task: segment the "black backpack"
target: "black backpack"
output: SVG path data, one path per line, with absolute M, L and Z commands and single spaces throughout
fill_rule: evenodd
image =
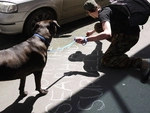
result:
M 144 25 L 147 21 L 150 15 L 150 3 L 146 0 L 112 0 L 114 1 L 110 3 L 112 4 L 108 6 L 116 8 L 121 11 L 126 15 L 128 16 L 129 22 L 129 23 L 131 26 Z

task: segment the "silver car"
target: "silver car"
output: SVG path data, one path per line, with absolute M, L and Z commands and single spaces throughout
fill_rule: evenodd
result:
M 33 33 L 33 27 L 34 27 L 36 22 L 43 20 L 49 19 L 53 19 L 57 20 L 60 25 L 65 23 L 69 22 L 85 17 L 85 12 L 83 9 L 83 4 L 84 4 L 86 0 L 0 0 L 0 32 L 2 33 L 9 34 L 13 34 L 20 33 L 22 32 L 26 34 L 26 36 L 31 36 Z M 95 1 L 99 3 L 103 6 L 109 3 L 109 0 L 97 0 Z

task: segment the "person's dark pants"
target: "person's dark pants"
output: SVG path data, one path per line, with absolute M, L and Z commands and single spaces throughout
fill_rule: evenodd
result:
M 138 42 L 139 38 L 139 32 L 138 32 L 136 33 L 135 33 L 131 35 L 123 33 L 113 34 L 111 38 L 107 40 L 111 42 L 111 43 L 109 47 L 102 57 L 101 60 L 100 64 L 107 67 L 116 68 L 129 68 L 133 67 L 136 68 L 140 68 L 142 63 L 142 59 L 140 58 L 129 58 L 128 55 L 124 54 L 128 51 Z M 100 23 L 96 23 L 98 24 L 95 24 L 94 29 L 95 27 L 96 32 L 99 32 L 98 33 L 102 31 L 102 28 Z

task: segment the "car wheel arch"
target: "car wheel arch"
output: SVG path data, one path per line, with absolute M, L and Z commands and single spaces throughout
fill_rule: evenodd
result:
M 35 10 L 34 10 L 29 14 L 28 15 L 25 20 L 23 26 L 23 31 L 22 32 L 27 36 L 30 36 L 30 33 L 29 35 L 27 33 L 26 35 L 26 30 L 24 30 L 28 28 L 26 28 L 26 24 L 27 24 L 29 19 L 33 17 L 30 17 L 36 13 L 36 12 L 44 10 L 46 11 L 46 10 L 50 12 L 51 12 L 55 19 L 56 20 L 58 20 L 58 15 L 54 9 L 49 7 L 41 7 L 43 8 L 39 8 Z

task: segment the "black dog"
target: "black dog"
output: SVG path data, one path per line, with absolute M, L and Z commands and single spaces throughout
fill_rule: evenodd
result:
M 56 33 L 57 29 L 59 26 L 56 21 L 52 20 L 46 20 L 44 21 L 38 22 L 35 27 L 36 30 L 34 35 L 32 37 L 25 41 L 19 44 L 7 49 L 3 50 L 0 51 L 0 81 L 4 81 L 11 80 L 20 79 L 20 88 L 19 86 L 20 94 L 21 96 L 25 96 L 28 94 L 24 90 L 26 78 L 27 75 L 34 74 L 35 78 L 36 90 L 40 92 L 40 94 L 44 95 L 47 94 L 48 91 L 43 89 L 41 89 L 41 81 L 42 73 L 47 61 L 47 50 L 50 43 L 54 34 Z

